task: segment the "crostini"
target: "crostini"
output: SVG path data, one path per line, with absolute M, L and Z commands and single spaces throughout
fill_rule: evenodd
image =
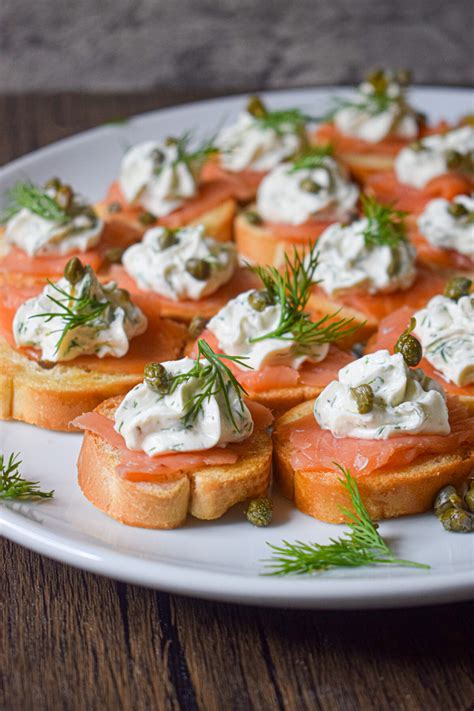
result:
M 139 527 L 169 529 L 182 525 L 188 513 L 199 519 L 209 520 L 219 518 L 234 504 L 266 493 L 269 485 L 272 454 L 271 436 L 265 431 L 272 421 L 272 416 L 266 408 L 245 401 L 242 390 L 226 366 L 226 359 L 214 353 L 204 341 L 200 341 L 197 360 L 186 358 L 146 366 L 144 379 L 122 398 L 114 398 L 103 403 L 95 411 L 76 418 L 72 424 L 86 431 L 78 462 L 78 480 L 84 495 L 103 512 L 125 524 Z
M 268 407 L 275 413 L 281 413 L 299 402 L 316 397 L 342 366 L 352 361 L 354 356 L 337 348 L 337 342 L 353 332 L 353 322 L 331 314 L 312 321 L 305 309 L 317 263 L 317 255 L 314 249 L 300 255 L 295 251 L 291 260 L 287 257 L 284 271 L 280 272 L 274 267 L 254 268 L 265 288 L 245 292 L 230 301 L 209 322 L 201 336 L 215 349 L 238 361 L 230 360 L 228 366 L 251 399 Z
M 101 218 L 111 226 L 115 233 L 132 235 L 134 239 L 139 239 L 148 227 L 163 226 L 173 229 L 189 225 L 203 224 L 210 235 L 221 241 L 231 240 L 236 205 L 230 186 L 224 181 L 204 181 L 201 174 L 203 162 L 216 151 L 209 142 L 192 147 L 191 134 L 187 133 L 177 138 L 168 138 L 164 142 L 146 141 L 129 148 L 121 163 L 119 179 L 110 186 L 105 200 L 95 206 Z
M 254 199 L 259 185 L 267 173 L 279 164 L 300 152 L 307 146 L 306 125 L 312 119 L 299 109 L 293 108 L 273 111 L 269 110 L 258 96 L 250 96 L 246 108 L 239 116 L 236 122 L 221 129 L 216 136 L 215 143 L 218 153 L 207 161 L 203 168 L 203 179 L 227 182 L 234 197 L 241 203 L 248 203 Z
M 291 254 L 295 248 L 301 250 L 310 243 L 314 243 L 327 227 L 338 220 L 347 218 L 352 215 L 357 204 L 359 193 L 357 186 L 349 181 L 345 172 L 332 157 L 330 148 L 312 148 L 291 161 L 283 163 L 268 173 L 258 188 L 256 204 L 238 215 L 235 224 L 235 239 L 241 257 L 251 263 L 281 267 L 284 263 L 285 253 Z
M 340 471 L 335 463 L 349 470 L 355 478 L 364 504 L 372 519 L 383 519 L 424 512 L 432 508 L 438 490 L 449 484 L 460 486 L 467 480 L 474 466 L 474 419 L 456 397 L 445 396 L 441 387 L 418 369 L 409 368 L 401 352 L 392 355 L 386 350 L 379 350 L 348 365 L 339 372 L 338 379 L 329 384 L 314 402 L 306 402 L 290 410 L 277 421 L 274 433 L 274 470 L 283 492 L 303 512 L 324 521 L 336 523 L 346 520 L 342 508 L 348 508 L 347 492 L 340 482 Z M 405 339 L 406 352 L 410 352 L 410 343 Z
M 440 383 L 448 394 L 456 395 L 467 408 L 474 412 L 474 295 L 471 291 L 472 281 L 458 276 L 447 283 L 444 292 L 433 297 L 419 310 L 405 306 L 395 311 L 380 322 L 377 333 L 369 340 L 366 353 L 381 349 L 392 349 L 395 345 L 399 333 L 412 323 L 414 335 L 420 340 L 423 348 L 423 358 L 420 365 L 428 376 Z
M 122 265 L 113 265 L 107 275 L 130 292 L 135 303 L 147 312 L 156 308 L 165 316 L 188 323 L 195 319 L 210 319 L 230 300 L 242 292 L 258 286 L 259 280 L 248 268 L 238 265 L 235 245 L 230 242 L 222 243 L 208 236 L 203 225 L 172 230 L 162 227 L 153 228 L 147 231 L 142 240 L 126 250 L 122 257 Z
M 362 196 L 363 216 L 348 224 L 334 224 L 323 233 L 318 242 L 319 262 L 314 276 L 320 282 L 313 287 L 308 303 L 309 309 L 319 314 L 329 314 L 339 309 L 342 317 L 353 319 L 360 327 L 352 336 L 362 342 L 377 330 L 379 320 L 406 303 L 414 308 L 424 305 L 429 298 L 441 290 L 444 283 L 442 276 L 434 274 L 425 267 L 415 265 L 416 251 L 408 239 L 404 213 L 382 205 L 372 198 Z
M 147 316 L 131 301 L 129 294 L 114 283 L 100 284 L 90 266 L 84 266 L 75 256 L 66 265 L 65 276 L 57 282 L 49 282 L 39 294 L 35 290 L 5 286 L 0 288 L 0 418 L 20 420 L 49 429 L 68 430 L 72 419 L 83 412 L 92 409 L 106 398 L 124 393 L 141 379 L 144 365 L 154 357 L 175 358 L 181 354 L 186 338 L 186 329 L 180 324 L 161 318 L 158 311 Z
M 402 70 L 395 73 L 379 69 L 370 73 L 359 87 L 356 96 L 352 99 L 336 99 L 327 119 L 318 126 L 311 139 L 317 144 L 332 144 L 335 154 L 348 168 L 355 177 L 364 182 L 370 174 L 391 169 L 396 156 L 406 145 L 431 133 L 446 129 L 447 125 L 443 123 L 431 129 L 427 127 L 425 116 L 411 107 L 407 100 L 407 91 L 411 78 L 409 72 Z

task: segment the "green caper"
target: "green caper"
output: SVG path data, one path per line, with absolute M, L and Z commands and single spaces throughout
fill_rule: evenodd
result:
M 401 262 L 401 258 L 400 251 L 395 247 L 390 248 L 391 254 L 391 258 L 390 263 L 388 267 L 388 274 L 392 277 L 400 272 Z
M 351 387 L 350 390 L 352 396 L 356 402 L 359 414 L 367 414 L 373 410 L 374 400 L 374 393 L 370 385 L 366 384 L 362 384 L 355 387 Z
M 461 297 L 469 295 L 472 287 L 472 282 L 469 278 L 465 277 L 454 277 L 448 281 L 444 289 L 444 296 L 451 299 L 455 301 L 459 300 Z
M 410 149 L 415 152 L 420 152 L 427 149 L 426 148 L 422 141 L 422 140 L 417 140 L 413 142 L 409 145 Z
M 460 125 L 465 126 L 469 126 L 474 127 L 474 114 L 468 114 L 464 116 L 463 116 L 460 121 Z
M 211 271 L 211 265 L 205 259 L 191 258 L 186 261 L 185 266 L 186 271 L 192 276 L 196 279 L 200 281 L 204 281 L 210 277 Z
M 267 111 L 260 97 L 256 95 L 253 95 L 248 98 L 247 105 L 246 109 L 248 113 L 256 118 L 263 118 L 267 115 Z
M 64 270 L 64 276 L 68 282 L 72 285 L 77 284 L 83 277 L 85 272 L 85 268 L 80 260 L 77 256 L 73 256 L 67 263 Z
M 55 198 L 56 203 L 58 204 L 61 209 L 67 210 L 71 208 L 74 196 L 72 188 L 68 185 L 62 185 L 57 191 Z
M 401 353 L 407 365 L 413 367 L 419 364 L 422 357 L 422 346 L 419 340 L 412 335 L 411 334 L 416 325 L 416 320 L 412 318 L 408 327 L 399 337 L 396 342 L 394 349 L 394 353 Z
M 313 193 L 315 194 L 320 192 L 321 186 L 310 178 L 304 178 L 299 182 L 299 187 L 306 192 Z
M 273 505 L 271 499 L 264 497 L 260 498 L 252 499 L 249 503 L 246 512 L 246 517 L 249 522 L 255 526 L 260 527 L 267 527 L 271 522 L 273 514 Z
M 147 211 L 145 211 L 139 215 L 138 219 L 141 224 L 146 226 L 151 225 L 156 223 L 156 217 L 151 212 Z
M 259 225 L 262 224 L 263 220 L 262 219 L 258 213 L 254 211 L 246 211 L 245 213 L 245 217 L 247 221 L 251 224 L 255 225 Z
M 426 125 L 428 121 L 428 117 L 426 113 L 420 111 L 416 111 L 418 112 L 415 112 L 415 118 L 418 125 L 418 127 L 422 127 Z
M 373 88 L 376 93 L 381 94 L 385 93 L 387 89 L 389 81 L 387 76 L 384 70 L 379 67 L 368 74 L 366 80 Z
M 153 162 L 155 166 L 158 166 L 162 164 L 165 159 L 165 156 L 163 152 L 159 148 L 155 148 L 151 153 L 151 157 Z
M 406 86 L 410 84 L 412 80 L 412 72 L 406 68 L 402 68 L 397 71 L 395 78 L 398 83 L 403 86 Z
M 125 304 L 129 302 L 130 302 L 131 298 L 130 293 L 129 291 L 123 288 L 116 288 L 114 293 L 117 301 L 120 304 Z
M 160 250 L 164 250 L 178 243 L 179 243 L 179 239 L 175 231 L 169 229 L 165 229 L 165 231 L 159 236 L 158 241 L 159 246 Z
M 465 494 L 464 499 L 466 505 L 469 510 L 469 511 L 474 513 L 474 479 L 471 479 L 468 488 Z
M 145 366 L 144 371 L 144 381 L 150 389 L 162 395 L 166 395 L 169 392 L 171 384 L 171 379 L 165 367 L 159 363 L 150 363 Z
M 442 524 L 447 531 L 466 533 L 473 531 L 473 518 L 470 513 L 461 508 L 455 507 L 451 507 L 444 511 L 439 517 Z
M 172 146 L 177 145 L 179 141 L 178 140 L 177 138 L 170 136 L 168 136 L 165 140 L 164 142 L 166 146 Z
M 116 264 L 120 264 L 122 260 L 123 255 L 125 251 L 125 249 L 121 247 L 112 247 L 105 252 L 105 256 L 106 260 L 110 263 Z
M 462 501 L 456 490 L 451 484 L 442 488 L 437 495 L 434 504 L 434 512 L 439 517 L 447 510 L 454 507 L 458 507 L 462 508 Z
M 205 329 L 209 320 L 201 316 L 198 315 L 193 317 L 188 327 L 188 332 L 190 336 L 194 339 L 198 338 Z
M 59 178 L 57 177 L 52 177 L 46 182 L 45 187 L 47 189 L 52 189 L 56 191 L 60 189 L 62 184 Z
M 462 217 L 468 214 L 469 210 L 462 203 L 454 202 L 449 205 L 447 210 L 450 215 L 457 219 Z
M 112 214 L 117 213 L 122 211 L 122 207 L 120 203 L 118 202 L 112 202 L 108 205 L 107 209 L 110 214 Z
M 446 154 L 446 161 L 447 165 L 450 170 L 454 170 L 458 169 L 462 166 L 463 162 L 463 154 L 455 150 L 449 150 Z
M 248 297 L 248 301 L 250 305 L 254 310 L 259 312 L 263 312 L 266 308 L 274 303 L 273 299 L 271 295 L 265 288 L 261 290 L 255 290 L 250 293 Z

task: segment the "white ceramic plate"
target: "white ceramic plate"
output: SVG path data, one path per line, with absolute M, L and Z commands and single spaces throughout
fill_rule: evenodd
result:
M 256 529 L 245 521 L 242 504 L 216 522 L 200 522 L 190 518 L 183 528 L 173 531 L 152 531 L 124 527 L 95 509 L 82 495 L 75 481 L 75 464 L 81 441 L 80 434 L 56 434 L 19 423 L 1 423 L 0 428 L 0 452 L 20 451 L 24 462 L 22 469 L 27 478 L 40 481 L 44 489 L 56 489 L 55 499 L 42 503 L 0 505 L 0 528 L 4 536 L 50 557 L 99 574 L 168 591 L 219 600 L 287 607 L 320 608 L 359 608 L 404 606 L 469 599 L 474 593 L 474 536 L 445 533 L 435 517 L 430 514 L 383 522 L 380 529 L 400 557 L 430 564 L 430 571 L 385 567 L 334 571 L 309 577 L 274 578 L 262 575 L 268 551 L 266 540 L 277 545 L 283 539 L 325 542 L 344 528 L 321 523 L 301 514 L 276 493 L 274 522 L 269 529 Z M 150 113 L 119 126 L 104 126 L 60 142 L 15 161 L 0 171 L 0 193 L 22 176 L 39 182 L 58 174 L 91 198 L 99 199 L 117 174 L 120 159 L 126 146 L 143 139 L 177 133 L 191 127 L 208 134 L 225 119 L 231 119 L 241 107 L 245 97 L 231 97 Z M 472 109 L 472 92 L 459 89 L 421 88 L 413 91 L 413 101 L 434 120 L 443 117 L 452 120 Z M 266 98 L 273 107 L 298 105 L 317 116 L 326 109 L 330 94 L 342 94 L 340 89 L 320 89 L 270 93 Z

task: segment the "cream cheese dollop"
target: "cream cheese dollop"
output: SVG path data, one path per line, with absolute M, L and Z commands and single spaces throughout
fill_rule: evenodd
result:
M 423 188 L 430 180 L 449 171 L 448 163 L 450 152 L 454 151 L 462 155 L 471 154 L 474 150 L 474 128 L 465 126 L 447 132 L 443 134 L 437 134 L 425 137 L 412 146 L 407 146 L 400 151 L 395 160 L 395 173 L 399 181 L 419 189 Z
M 64 277 L 54 284 L 49 283 L 39 295 L 28 300 L 16 311 L 13 322 L 13 336 L 18 347 L 32 347 L 40 351 L 42 360 L 52 362 L 69 361 L 81 355 L 95 355 L 100 358 L 107 356 L 122 357 L 128 352 L 130 339 L 144 332 L 147 327 L 147 318 L 131 301 L 127 292 L 118 288 L 115 282 L 100 284 L 90 267 L 85 267 L 84 276 L 73 286 Z M 83 314 L 97 311 L 97 315 L 86 322 L 64 331 L 69 322 L 67 308 L 70 312 Z M 89 312 L 84 306 L 84 300 L 92 300 Z M 58 315 L 51 318 L 50 314 Z
M 363 289 L 371 294 L 384 293 L 408 289 L 413 283 L 416 277 L 415 259 L 416 252 L 413 246 L 406 240 L 400 240 L 396 246 L 380 245 L 367 245 L 364 234 L 369 226 L 369 222 L 365 217 L 346 225 L 337 223 L 328 227 L 322 234 L 318 241 L 319 259 L 314 278 L 321 281 L 320 287 L 328 294 L 333 294 L 338 291 L 353 288 Z
M 462 216 L 455 217 L 450 211 L 453 205 L 461 205 L 472 215 L 474 211 L 474 197 L 466 195 L 459 195 L 450 202 L 442 198 L 432 200 L 427 205 L 417 221 L 420 232 L 430 244 L 438 248 L 454 250 L 464 255 L 474 258 L 474 222 Z
M 443 390 L 435 381 L 427 377 L 421 369 L 409 369 L 400 353 L 391 355 L 388 350 L 381 350 L 365 356 L 340 369 L 337 380 L 331 382 L 316 399 L 314 406 L 314 417 L 322 429 L 328 430 L 337 438 L 347 437 L 359 439 L 384 439 L 409 434 L 435 434 L 446 435 L 450 433 L 448 411 Z M 351 389 L 363 385 L 369 385 L 372 389 L 374 396 L 373 408 L 364 414 L 359 413 L 356 400 Z
M 291 124 L 279 126 L 278 131 L 264 125 L 256 118 L 246 111 L 241 113 L 235 123 L 222 129 L 218 134 L 215 143 L 220 152 L 220 160 L 223 167 L 228 171 L 237 172 L 248 169 L 256 171 L 268 171 L 297 152 L 303 147 L 304 139 L 302 133 Z
M 457 302 L 440 294 L 431 299 L 425 307 L 414 314 L 416 321 L 415 332 L 423 347 L 423 355 L 434 368 L 447 380 L 461 387 L 474 383 L 474 295 L 463 296 Z
M 157 217 L 165 216 L 182 206 L 184 202 L 197 194 L 198 171 L 187 161 L 180 159 L 178 147 L 175 143 L 162 143 L 155 141 L 147 141 L 136 145 L 129 149 L 122 160 L 119 179 L 119 184 L 124 196 L 129 203 L 137 203 Z
M 162 452 L 184 452 L 209 449 L 233 442 L 239 442 L 249 437 L 253 430 L 253 421 L 249 410 L 245 404 L 238 396 L 233 388 L 229 388 L 227 392 L 238 430 L 228 416 L 222 389 L 203 399 L 199 414 L 190 425 L 185 425 L 182 420 L 190 401 L 202 391 L 203 383 L 198 377 L 192 377 L 178 384 L 169 394 L 161 395 L 150 388 L 145 381 L 137 385 L 123 399 L 115 414 L 115 428 L 124 438 L 127 447 L 132 450 L 143 451 L 151 457 Z M 196 363 L 192 358 L 183 359 L 161 363 L 170 377 L 189 372 Z M 200 362 L 206 364 L 205 359 Z
M 213 293 L 230 280 L 234 272 L 237 260 L 236 249 L 233 243 L 222 243 L 206 235 L 204 225 L 198 225 L 184 228 L 171 232 L 165 228 L 159 227 L 148 230 L 140 242 L 128 248 L 122 258 L 123 265 L 128 274 L 132 277 L 141 289 L 153 291 L 173 300 L 198 300 Z M 196 260 L 204 261 L 208 273 L 206 277 L 195 278 L 192 267 Z
M 415 139 L 418 135 L 419 129 L 416 112 L 405 103 L 405 91 L 397 82 L 391 81 L 386 89 L 386 93 L 390 100 L 384 110 L 377 109 L 376 104 L 372 110 L 371 99 L 375 93 L 373 85 L 368 82 L 364 82 L 359 86 L 360 101 L 355 100 L 353 104 L 345 106 L 337 111 L 334 116 L 335 125 L 341 133 L 361 139 L 370 143 L 377 143 L 388 137 L 394 137 L 409 140 Z
M 360 192 L 356 185 L 348 181 L 338 164 L 332 157 L 326 156 L 322 161 L 321 167 L 295 170 L 294 163 L 284 163 L 272 170 L 263 180 L 258 189 L 257 196 L 257 211 L 264 220 L 297 225 L 314 218 L 324 219 L 329 215 L 335 219 L 344 217 L 355 206 Z M 309 181 L 317 186 L 314 192 L 304 187 Z
M 295 342 L 289 332 L 278 338 L 267 338 L 252 342 L 253 338 L 260 337 L 275 330 L 279 326 L 281 315 L 281 305 L 277 303 L 268 305 L 263 310 L 259 311 L 252 307 L 248 297 L 255 291 L 251 290 L 241 294 L 227 303 L 209 322 L 207 327 L 216 337 L 222 351 L 228 355 L 245 358 L 245 364 L 257 370 L 267 365 L 286 365 L 297 369 L 307 360 L 314 362 L 322 361 L 326 356 L 329 350 L 329 344 L 320 344 L 313 346 L 309 352 L 299 353 Z
M 7 221 L 4 236 L 6 244 L 15 245 L 30 257 L 54 255 L 62 256 L 75 252 L 83 253 L 99 244 L 104 227 L 104 223 L 96 214 L 91 206 L 76 201 L 75 210 L 66 221 L 49 220 L 26 208 L 22 208 Z M 55 190 L 44 190 L 49 197 L 54 198 Z

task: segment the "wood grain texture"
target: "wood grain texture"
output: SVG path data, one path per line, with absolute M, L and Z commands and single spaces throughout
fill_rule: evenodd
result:
M 160 593 L 94 576 L 54 562 L 4 540 L 0 542 L 0 709 L 4 711 L 121 710 L 175 709 L 217 711 L 224 709 L 356 711 L 365 710 L 422 711 L 429 709 L 468 709 L 474 697 L 472 654 L 473 604 L 461 604 L 418 609 L 375 612 L 315 612 L 272 610 L 199 601 Z M 185 100 L 186 96 L 179 92 L 142 95 L 102 96 L 65 95 L 0 97 L 0 159 L 2 163 L 61 137 L 114 118 Z

